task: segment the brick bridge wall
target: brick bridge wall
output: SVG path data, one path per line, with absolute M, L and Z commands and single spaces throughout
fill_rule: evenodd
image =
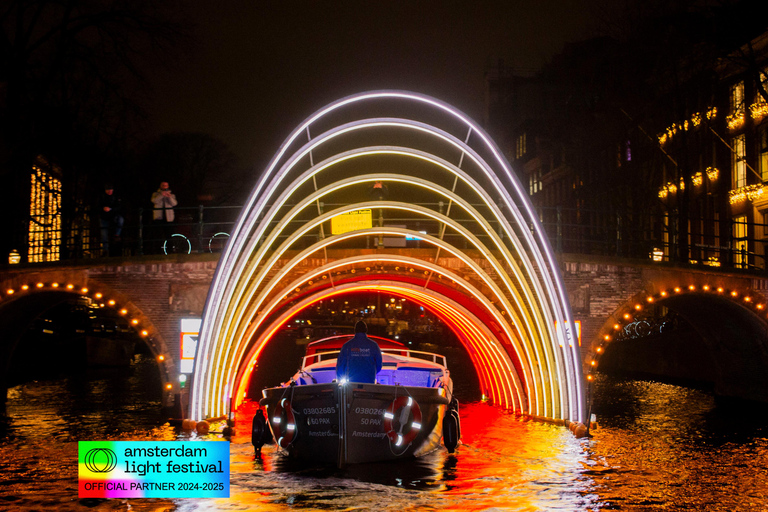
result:
M 680 287 L 685 290 L 691 285 L 700 290 L 705 284 L 713 289 L 720 287 L 730 290 L 751 291 L 768 299 L 768 279 L 759 277 L 663 266 L 650 263 L 629 261 L 618 264 L 613 260 L 596 257 L 566 254 L 561 257 L 560 265 L 574 317 L 582 322 L 582 355 L 585 362 L 592 351 L 592 346 L 599 342 L 606 326 L 614 323 L 614 314 L 629 304 L 644 303 L 646 296 Z
M 102 289 L 105 296 L 117 297 L 118 305 L 128 304 L 134 308 L 142 322 L 153 327 L 155 350 L 170 356 L 166 366 L 169 378 L 175 379 L 179 356 L 179 340 L 180 318 L 187 316 L 200 316 L 219 257 L 209 254 L 160 258 L 149 256 L 139 260 L 94 262 L 94 266 L 9 268 L 0 273 L 1 289 L 18 288 L 25 283 L 71 283 L 89 288 L 90 293 Z M 582 353 L 585 360 L 590 355 L 591 347 L 616 311 L 639 295 L 691 284 L 698 285 L 723 286 L 729 289 L 749 289 L 768 296 L 768 280 L 748 276 L 680 269 L 629 261 L 618 264 L 613 260 L 563 254 L 560 262 L 574 317 L 582 322 Z

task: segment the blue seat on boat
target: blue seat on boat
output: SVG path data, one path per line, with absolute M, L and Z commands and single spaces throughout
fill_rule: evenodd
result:
M 392 384 L 397 384 L 409 386 L 428 387 L 433 387 L 436 378 L 438 378 L 443 374 L 439 371 L 436 371 L 430 368 L 418 367 L 405 367 L 401 366 L 394 372 L 392 372 Z
M 310 372 L 315 381 L 314 383 L 310 378 L 303 376 L 300 378 L 298 384 L 300 385 L 304 385 L 316 383 L 319 384 L 330 383 L 336 378 L 335 367 L 330 367 L 328 368 L 320 368 L 314 369 Z

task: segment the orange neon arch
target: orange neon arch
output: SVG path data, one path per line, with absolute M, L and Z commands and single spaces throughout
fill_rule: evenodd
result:
M 431 293 L 421 292 L 396 284 L 370 286 L 365 283 L 340 290 L 332 289 L 319 294 L 296 310 L 275 320 L 254 345 L 248 355 L 244 357 L 246 363 L 240 366 L 231 408 L 236 409 L 243 401 L 255 365 L 262 350 L 287 320 L 318 301 L 341 295 L 362 291 L 378 290 L 409 299 L 428 308 L 449 326 L 466 347 L 480 380 L 482 390 L 493 402 L 518 412 L 524 412 L 526 394 L 520 387 L 529 388 L 528 382 L 521 384 L 517 378 L 517 374 L 506 352 L 494 344 L 476 323 L 464 313 L 451 306 L 447 300 L 434 297 Z

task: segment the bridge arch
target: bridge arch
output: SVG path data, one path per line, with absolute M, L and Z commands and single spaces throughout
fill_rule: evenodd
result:
M 675 312 L 691 326 L 701 341 L 700 349 L 706 352 L 703 356 L 709 365 L 709 378 L 717 395 L 762 402 L 766 401 L 765 391 L 768 387 L 766 372 L 768 365 L 768 302 L 763 294 L 758 291 L 739 286 L 730 286 L 724 283 L 704 284 L 691 282 L 665 287 L 653 286 L 621 305 L 602 326 L 599 337 L 591 341 L 588 356 L 585 360 L 586 380 L 591 381 L 601 359 L 612 343 L 619 343 L 616 335 L 642 315 L 647 307 L 662 306 Z
M 523 189 L 495 145 L 477 125 L 452 107 L 426 96 L 392 90 L 351 96 L 320 110 L 290 134 L 253 191 L 222 256 L 205 307 L 190 398 L 190 416 L 198 419 L 226 414 L 238 400 L 235 390 L 282 318 L 326 294 L 360 287 L 379 287 L 416 298 L 433 309 L 456 312 L 450 325 L 471 345 L 467 333 L 472 332 L 487 342 L 484 357 L 506 362 L 499 369 L 479 368 L 486 377 L 492 401 L 526 414 L 584 422 L 585 414 L 580 358 L 571 333 L 572 321 L 561 277 L 550 248 Z M 326 235 L 331 219 L 361 209 L 405 215 L 406 226 L 375 226 L 340 234 Z M 398 260 L 406 271 L 397 267 L 396 252 L 380 245 L 367 256 L 360 256 L 362 242 L 382 236 L 415 239 L 432 249 L 416 261 Z M 403 193 L 398 201 L 360 199 L 366 185 L 376 181 Z M 334 279 L 344 267 L 353 275 L 357 265 L 380 266 L 376 276 Z M 416 112 L 409 119 L 369 116 L 381 110 L 402 111 Z M 328 252 L 351 246 L 357 247 L 357 255 L 328 258 Z M 443 269 L 441 255 L 450 255 L 460 269 Z M 489 332 L 480 318 L 492 319 L 497 332 Z M 436 227 L 436 233 L 421 233 L 419 223 Z M 412 197 L 434 202 L 415 205 Z M 384 143 L 371 145 L 366 142 L 372 138 Z M 422 278 L 413 278 L 417 267 Z M 325 204 L 337 206 L 324 212 Z M 314 287 L 310 294 L 303 285 Z
M 66 279 L 59 282 L 55 271 L 46 277 L 44 273 L 38 273 L 37 279 L 25 279 L 18 277 L 7 279 L 0 285 L 0 328 L 4 334 L 0 348 L 0 368 L 6 376 L 19 342 L 34 320 L 42 314 L 72 297 L 85 297 L 101 307 L 112 310 L 115 314 L 126 318 L 130 327 L 145 343 L 153 355 L 157 365 L 165 395 L 169 395 L 173 387 L 173 361 L 165 355 L 170 353 L 165 342 L 148 316 L 143 313 L 134 303 L 109 287 L 95 280 L 90 280 L 87 286 Z M 0 378 L 0 385 L 4 391 L 7 382 Z

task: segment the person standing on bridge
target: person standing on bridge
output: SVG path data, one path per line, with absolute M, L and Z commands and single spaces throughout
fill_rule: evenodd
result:
M 114 193 L 114 186 L 110 183 L 105 183 L 104 190 L 100 196 L 97 208 L 100 227 L 100 238 L 103 256 L 110 256 L 110 240 L 114 240 L 117 245 L 121 240 L 122 229 L 124 224 L 124 218 L 122 215 L 122 203 L 120 197 Z
M 153 206 L 153 224 L 157 225 L 162 227 L 162 238 L 161 245 L 172 236 L 172 230 L 171 225 L 175 219 L 175 213 L 173 208 L 178 204 L 175 194 L 170 190 L 168 182 L 162 181 L 160 185 L 159 189 L 152 194 L 151 199 Z
M 376 374 L 382 369 L 382 355 L 378 344 L 367 336 L 367 325 L 362 321 L 358 321 L 355 326 L 355 335 L 343 345 L 337 359 L 336 372 L 338 382 L 376 383 Z

